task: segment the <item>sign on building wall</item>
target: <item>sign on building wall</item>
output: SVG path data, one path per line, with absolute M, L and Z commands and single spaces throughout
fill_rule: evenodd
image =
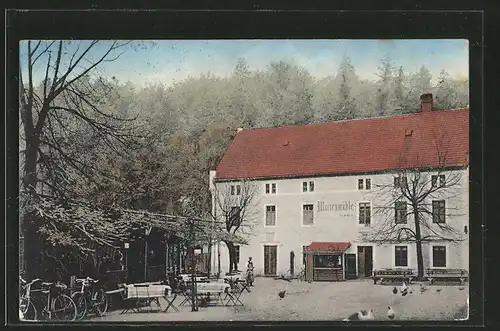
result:
M 336 213 L 340 217 L 345 217 L 354 216 L 356 213 L 356 201 L 343 201 L 339 203 L 331 203 L 323 201 L 317 201 L 316 208 L 316 212 L 329 213 Z

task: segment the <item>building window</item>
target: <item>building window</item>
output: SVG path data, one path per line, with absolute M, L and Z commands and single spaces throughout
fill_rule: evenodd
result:
M 276 224 L 276 206 L 266 206 L 266 226 L 275 226 Z
M 433 200 L 432 203 L 432 207 L 433 223 L 445 223 L 445 200 Z
M 230 194 L 233 195 L 241 195 L 241 186 L 239 185 L 231 185 L 230 190 Z
M 371 179 L 367 178 L 366 180 L 365 178 L 365 188 L 366 190 L 370 190 L 371 188 Z
M 303 182 L 302 184 L 302 188 L 303 192 L 314 192 L 314 181 L 309 181 L 311 182 Z
M 404 177 L 399 176 L 398 177 L 394 177 L 394 187 L 397 188 L 406 188 L 407 186 L 407 177 L 403 176 Z
M 314 222 L 314 216 L 313 205 L 311 204 L 306 204 L 308 205 L 303 205 L 303 225 L 312 225 Z
M 395 206 L 395 220 L 396 224 L 406 224 L 407 222 L 407 203 L 403 201 L 396 201 Z
M 241 208 L 237 206 L 233 207 L 232 206 L 229 218 L 230 223 L 234 226 L 238 226 L 240 222 L 240 216 Z
M 432 255 L 433 267 L 446 267 L 446 247 L 444 246 L 433 246 L 432 249 Z
M 238 245 L 233 246 L 235 247 L 235 251 L 236 263 L 239 264 L 240 260 L 240 246 Z
M 271 194 L 269 193 L 275 194 L 276 192 L 276 183 L 271 183 L 273 184 L 266 184 L 265 187 L 265 193 L 267 194 Z
M 358 179 L 358 189 L 361 190 L 363 189 L 363 179 Z
M 445 175 L 432 175 L 431 177 L 432 187 L 437 187 L 438 183 L 438 176 L 439 178 L 439 187 L 443 187 L 445 184 Z
M 408 265 L 408 251 L 407 246 L 395 246 L 395 266 L 398 267 L 407 267 Z
M 363 202 L 359 203 L 359 224 L 364 224 L 365 226 L 369 226 L 371 223 L 371 210 L 370 203 L 368 202 Z

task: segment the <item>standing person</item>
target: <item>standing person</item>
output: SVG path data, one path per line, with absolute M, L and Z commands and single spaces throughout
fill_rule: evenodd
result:
M 251 286 L 252 288 L 254 281 L 254 274 L 253 272 L 254 268 L 252 260 L 252 256 L 251 258 L 250 256 L 247 265 L 247 281 L 250 287 Z

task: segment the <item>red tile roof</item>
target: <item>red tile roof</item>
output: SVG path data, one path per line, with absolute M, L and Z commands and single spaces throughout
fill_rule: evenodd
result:
M 468 165 L 469 137 L 469 109 L 464 109 L 424 112 L 398 116 L 284 127 L 241 130 L 236 136 L 217 167 L 216 179 L 235 179 L 310 176 L 332 174 L 374 172 L 407 167 L 402 160 L 403 155 L 408 166 L 431 167 L 442 165 Z M 439 154 L 444 162 L 440 163 Z
M 346 250 L 352 244 L 349 242 L 313 242 L 305 249 L 308 251 L 340 251 L 342 252 Z

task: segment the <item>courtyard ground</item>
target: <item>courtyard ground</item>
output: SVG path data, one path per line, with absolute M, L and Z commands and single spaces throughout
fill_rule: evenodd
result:
M 283 321 L 292 320 L 341 320 L 362 309 L 373 309 L 376 320 L 386 320 L 387 307 L 392 306 L 396 314 L 395 320 L 451 320 L 464 318 L 467 310 L 466 303 L 468 292 L 468 286 L 461 290 L 460 286 L 440 285 L 427 286 L 428 290 L 421 294 L 418 284 L 412 285 L 413 293 L 404 297 L 392 293 L 393 286 L 383 285 L 374 285 L 371 280 L 355 280 L 335 283 L 325 282 L 309 283 L 295 280 L 290 282 L 265 278 L 257 278 L 251 293 L 246 292 L 240 297 L 245 307 L 211 307 L 199 308 L 199 312 L 191 312 L 191 307 L 179 307 L 180 312 L 145 312 L 120 314 L 121 311 L 112 311 L 101 317 L 91 319 L 96 322 L 129 321 L 232 321 L 279 320 Z M 286 289 L 286 295 L 282 300 L 278 296 L 278 292 Z M 179 296 L 174 303 L 178 305 L 182 301 Z M 162 306 L 166 308 L 166 302 L 162 302 Z

